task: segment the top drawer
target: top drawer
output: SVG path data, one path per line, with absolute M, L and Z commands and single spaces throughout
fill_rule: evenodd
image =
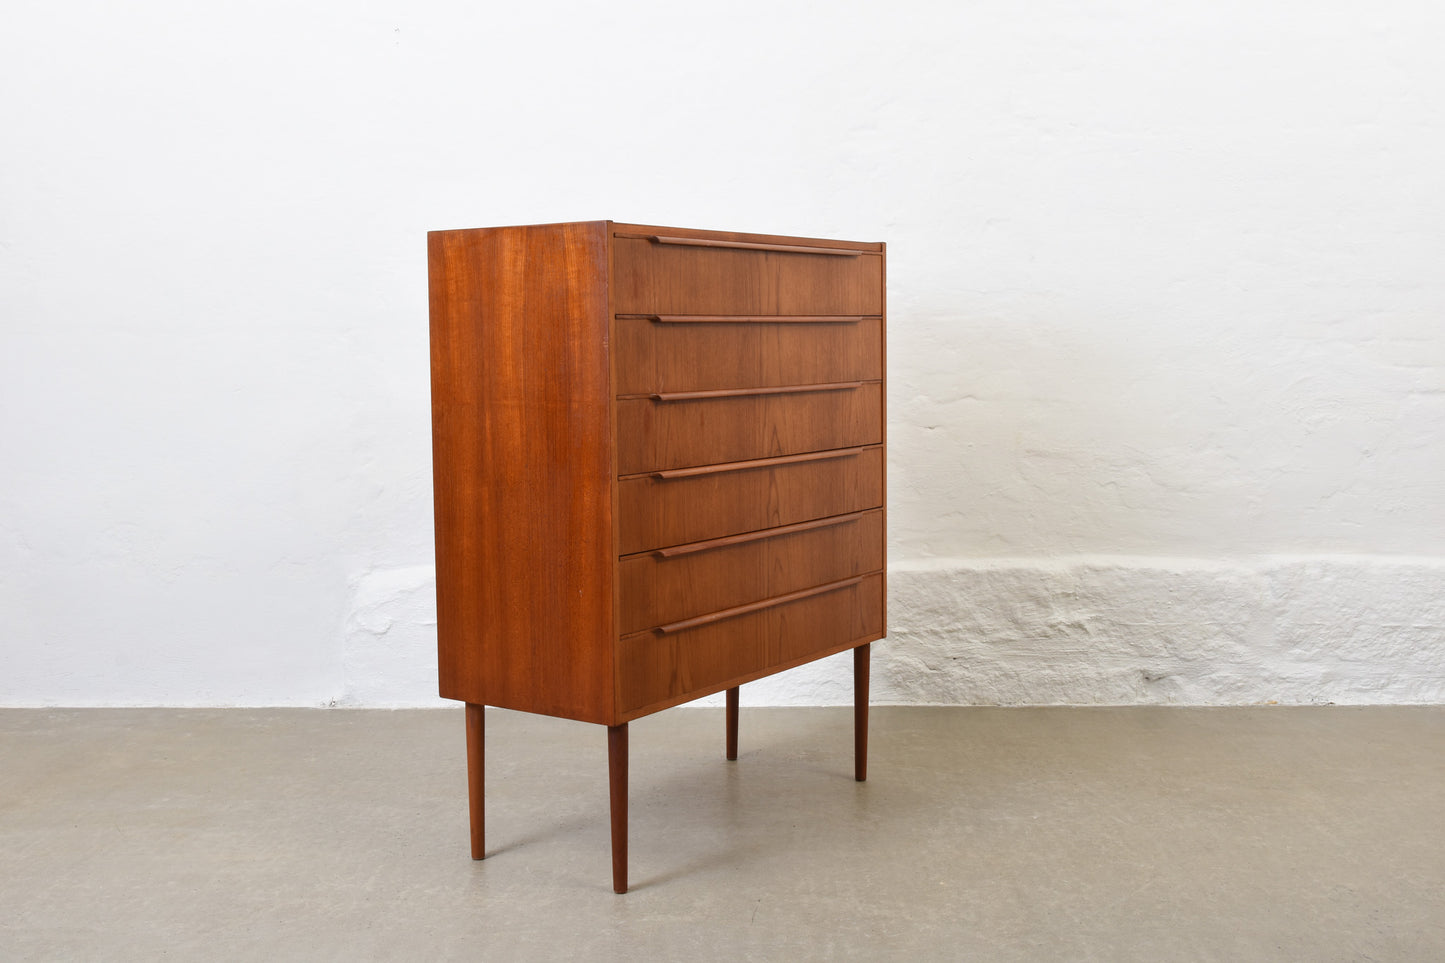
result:
M 612 300 L 615 314 L 707 315 L 827 315 L 874 316 L 883 312 L 883 257 L 870 253 L 809 253 L 729 247 L 697 246 L 693 243 L 670 243 L 664 234 L 662 241 L 641 237 L 618 236 L 614 238 Z

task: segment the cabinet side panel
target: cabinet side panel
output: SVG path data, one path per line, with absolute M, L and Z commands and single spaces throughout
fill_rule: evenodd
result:
M 881 255 L 880 259 L 881 287 L 883 302 L 883 318 L 879 334 L 878 351 L 880 368 L 883 372 L 884 383 L 880 398 L 880 418 L 883 429 L 883 470 L 881 478 L 884 533 L 883 588 L 880 613 L 881 624 L 880 633 L 883 638 L 887 635 L 887 520 L 888 512 L 887 487 L 888 465 L 887 428 L 888 424 L 887 407 L 887 390 L 888 386 L 887 363 L 887 264 L 886 244 L 880 244 Z
M 613 612 L 612 475 L 605 223 L 434 232 L 429 237 L 433 429 L 440 695 L 449 698 L 602 723 L 615 717 L 612 680 Z

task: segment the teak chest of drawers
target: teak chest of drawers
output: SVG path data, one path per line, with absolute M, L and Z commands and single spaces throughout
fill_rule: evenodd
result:
M 736 759 L 738 685 L 852 648 L 855 668 L 855 776 L 866 778 L 868 643 L 884 636 L 885 245 L 641 226 L 603 221 L 429 233 L 430 310 L 440 695 L 465 702 L 473 858 L 483 858 L 483 706 L 492 705 L 608 726 L 614 889 L 626 891 L 627 721 L 714 692 L 727 691 L 726 758 Z

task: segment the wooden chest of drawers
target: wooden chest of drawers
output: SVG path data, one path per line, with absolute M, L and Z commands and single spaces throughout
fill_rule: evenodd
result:
M 489 704 L 608 726 L 615 890 L 625 889 L 627 721 L 717 691 L 727 691 L 727 758 L 736 758 L 738 685 L 835 653 L 854 650 L 856 779 L 866 777 L 867 644 L 884 636 L 884 245 L 640 226 L 606 221 L 435 232 L 429 235 L 431 346 L 440 694 L 466 703 L 473 858 L 483 858 L 482 707 Z

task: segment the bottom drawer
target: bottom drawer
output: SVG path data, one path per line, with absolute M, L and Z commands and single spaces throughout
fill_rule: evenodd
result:
M 883 636 L 883 575 L 877 573 L 810 589 L 740 613 L 723 612 L 621 638 L 619 656 L 619 693 L 623 713 L 680 702 L 722 689 L 740 679 L 802 662 Z

